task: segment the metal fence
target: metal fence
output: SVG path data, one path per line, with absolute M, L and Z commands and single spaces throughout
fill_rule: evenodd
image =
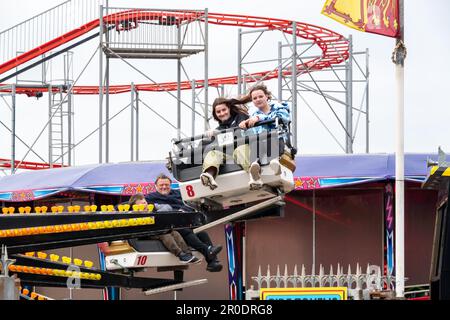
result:
M 254 285 L 251 285 L 250 289 L 246 291 L 246 300 L 259 298 L 259 289 L 264 288 L 296 288 L 319 287 L 347 287 L 349 299 L 358 300 L 369 300 L 372 294 L 377 292 L 388 291 L 384 288 L 393 288 L 395 281 L 395 276 L 389 275 L 383 276 L 380 267 L 375 265 L 367 265 L 364 274 L 361 266 L 358 263 L 353 274 L 349 264 L 346 273 L 344 273 L 344 267 L 339 264 L 335 270 L 331 264 L 329 269 L 329 273 L 325 273 L 325 268 L 320 265 L 318 274 L 315 274 L 315 268 L 313 267 L 310 274 L 307 274 L 305 266 L 303 264 L 299 274 L 296 264 L 294 267 L 293 273 L 289 274 L 287 264 L 281 274 L 279 264 L 276 271 L 272 276 L 269 265 L 263 276 L 260 265 L 258 269 L 258 275 L 251 278 L 256 282 L 256 290 Z
M 5 30 L 0 33 L 0 64 L 16 57 L 21 52 L 27 52 L 66 33 L 75 29 L 89 22 L 99 18 L 99 12 L 100 6 L 107 0 L 68 0 L 60 4 L 47 10 L 24 21 Z

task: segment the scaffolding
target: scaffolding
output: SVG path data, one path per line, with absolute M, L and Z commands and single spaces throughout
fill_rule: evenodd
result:
M 176 96 L 170 92 L 167 92 L 177 100 L 177 113 L 176 126 L 166 119 L 166 122 L 177 130 L 177 137 L 181 139 L 181 109 L 183 105 L 192 110 L 193 116 L 192 131 L 195 132 L 195 112 L 204 118 L 204 129 L 208 128 L 208 10 L 187 12 L 180 10 L 171 10 L 132 8 L 105 7 L 101 6 L 100 11 L 100 35 L 99 72 L 99 163 L 103 163 L 103 152 L 105 156 L 105 162 L 109 162 L 110 146 L 110 115 L 109 97 L 110 93 L 110 59 L 119 59 L 150 81 L 150 83 L 157 84 L 154 80 L 131 64 L 127 59 L 175 59 L 177 63 L 177 81 Z M 204 106 L 203 114 L 198 113 L 193 106 L 181 99 L 181 79 L 183 71 L 186 78 L 190 79 L 182 63 L 182 59 L 204 52 Z M 130 161 L 139 161 L 139 103 L 150 109 L 160 118 L 165 120 L 160 114 L 139 98 L 139 94 L 135 84 L 131 83 L 130 117 L 131 121 L 130 140 Z M 108 17 L 115 17 L 114 23 L 108 23 Z M 103 138 L 103 119 L 105 119 L 105 138 Z M 104 58 L 102 53 L 104 53 L 106 60 L 105 71 L 103 67 Z M 105 93 L 105 111 L 103 111 L 103 103 Z M 105 150 L 103 150 L 103 143 L 105 139 Z M 195 79 L 193 83 L 193 91 L 195 88 Z M 193 96 L 198 97 L 194 91 Z
M 306 106 L 333 139 L 345 153 L 354 153 L 353 143 L 355 140 L 361 115 L 365 116 L 365 152 L 369 154 L 369 101 L 368 97 L 369 83 L 369 50 L 354 52 L 352 36 L 348 36 L 349 50 L 349 56 L 345 63 L 346 64 L 324 68 L 310 72 L 314 67 L 314 63 L 304 63 L 312 61 L 321 62 L 321 56 L 313 53 L 315 43 L 311 41 L 298 43 L 296 22 L 292 22 L 293 35 L 290 39 L 284 35 L 284 42 L 279 41 L 277 48 L 277 57 L 268 57 L 267 59 L 251 60 L 251 53 L 256 50 L 257 43 L 262 41 L 262 36 L 271 30 L 263 29 L 245 31 L 238 29 L 238 96 L 246 92 L 248 86 L 270 79 L 273 73 L 277 73 L 275 99 L 281 102 L 288 102 L 291 106 L 293 145 L 298 147 L 299 113 L 305 111 L 299 107 Z M 315 110 L 323 106 L 329 108 L 333 116 L 339 124 L 340 130 L 335 133 L 318 114 Z M 256 78 L 249 68 L 261 64 L 270 65 L 271 69 L 265 74 L 259 74 Z M 315 103 L 313 108 L 308 95 L 319 95 L 322 100 L 320 104 Z M 356 96 L 362 100 L 356 109 L 353 102 Z M 255 34 L 254 39 L 243 40 Z M 340 139 L 336 136 L 343 133 L 344 138 Z M 248 44 L 248 49 L 243 46 L 244 41 Z M 346 110 L 342 116 L 342 106 Z M 352 113 L 357 112 L 356 120 Z
M 47 32 L 39 37 L 45 44 L 37 50 L 31 49 L 35 43 L 21 47 L 25 52 L 1 65 L 0 69 L 16 77 L 27 68 L 42 63 L 42 80 L 40 84 L 18 83 L 5 89 L 10 97 L 25 93 L 31 96 L 48 92 L 49 100 L 48 108 L 49 120 L 43 130 L 48 126 L 48 162 L 38 155 L 39 159 L 52 166 L 75 164 L 73 150 L 81 143 L 98 132 L 98 162 L 110 162 L 110 121 L 125 109 L 130 109 L 130 161 L 140 161 L 140 149 L 141 111 L 146 108 L 152 111 L 154 115 L 175 130 L 177 137 L 193 135 L 208 129 L 211 118 L 209 87 L 216 87 L 217 95 L 225 95 L 227 85 L 237 89 L 237 95 L 243 94 L 251 83 L 266 81 L 278 81 L 276 99 L 289 102 L 292 107 L 294 142 L 297 143 L 298 121 L 304 111 L 301 107 L 306 105 L 344 151 L 351 154 L 361 115 L 366 117 L 366 152 L 369 152 L 368 81 L 368 52 L 353 52 L 351 38 L 347 39 L 327 29 L 298 22 L 279 19 L 211 13 L 206 10 L 172 10 L 133 8 L 120 8 L 108 6 L 108 1 L 94 1 L 95 5 L 85 0 L 70 0 L 1 33 L 0 42 L 6 37 L 19 38 L 20 32 L 35 30 L 32 25 L 44 25 L 35 32 L 51 29 L 45 22 L 55 21 L 57 25 L 67 17 L 69 23 L 54 33 Z M 235 26 L 248 28 L 238 32 L 238 65 L 237 76 L 209 79 L 208 40 L 208 24 Z M 98 127 L 74 144 L 73 94 L 85 94 L 98 95 Z M 159 83 L 134 65 L 135 59 L 160 59 L 176 61 L 176 81 L 168 83 Z M 145 84 L 110 85 L 110 63 L 112 59 L 122 62 L 147 80 Z M 78 76 L 74 77 L 67 71 L 73 69 L 73 58 L 70 49 L 96 37 L 100 40 L 97 49 Z M 161 92 L 176 101 L 176 120 L 169 120 L 143 99 L 141 92 Z M 279 41 L 275 48 L 273 39 L 266 47 L 279 52 L 264 60 L 252 59 L 251 55 L 260 39 L 267 31 L 278 32 L 284 41 Z M 320 96 L 324 104 L 332 113 L 341 127 L 340 132 L 333 132 L 315 112 L 318 106 L 310 101 L 308 95 Z M 99 86 L 79 86 L 77 82 L 97 53 L 99 58 Z M 185 62 L 189 57 L 203 53 L 203 80 L 196 80 L 186 72 Z M 65 52 L 64 75 L 62 80 L 49 79 L 47 75 L 49 67 L 56 56 Z M 117 113 L 110 116 L 110 95 L 130 92 L 130 103 Z M 84 8 L 75 12 L 89 11 L 73 30 L 72 15 L 68 6 L 76 7 L 75 2 Z M 361 105 L 356 108 L 352 105 L 357 91 L 353 87 L 360 84 L 365 85 Z M 182 111 L 190 111 L 190 130 L 182 130 Z M 262 65 L 270 65 L 269 71 L 253 73 L 250 69 Z M 11 167 L 15 164 L 15 148 L 12 143 Z M 190 101 L 185 101 L 180 93 L 185 90 L 189 93 Z M 357 60 L 357 56 L 365 57 L 365 67 Z M 247 41 L 251 34 L 257 35 L 256 41 Z M 354 70 L 362 74 L 362 80 L 356 78 Z M 338 135 L 344 133 L 345 147 Z M 298 43 L 298 37 L 306 39 L 307 43 Z M 49 50 L 62 46 L 61 51 L 53 52 Z M 321 53 L 312 52 L 314 47 L 321 49 Z M 355 124 L 353 112 L 358 112 Z M 73 44 L 77 37 L 84 38 Z M 32 149 L 34 142 L 28 151 L 36 154 Z M 342 105 L 346 113 L 342 117 Z M 326 88 L 329 83 L 335 88 Z M 335 86 L 343 86 L 339 91 Z M 249 48 L 244 51 L 246 43 Z

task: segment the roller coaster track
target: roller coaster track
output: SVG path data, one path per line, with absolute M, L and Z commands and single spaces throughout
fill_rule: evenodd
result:
M 296 30 L 297 36 L 315 43 L 322 50 L 322 55 L 306 61 L 302 64 L 297 65 L 297 73 L 317 71 L 341 63 L 349 57 L 349 43 L 343 36 L 325 28 L 296 21 Z M 99 18 L 79 27 L 16 57 L 0 65 L 0 75 L 22 65 L 27 62 L 86 34 L 99 27 Z M 281 19 L 227 14 L 215 13 L 208 13 L 208 23 L 218 25 L 232 26 L 246 28 L 266 28 L 270 30 L 278 30 L 289 34 L 293 33 L 293 21 Z M 185 21 L 192 21 L 196 19 L 205 20 L 204 15 L 198 12 L 188 11 L 181 12 L 174 11 L 129 10 L 105 16 L 103 19 L 105 27 L 117 25 L 122 20 L 148 21 L 157 18 L 163 19 L 169 16 L 176 19 L 178 23 Z M 177 82 L 166 82 L 153 84 L 135 84 L 136 91 L 177 91 Z M 238 83 L 238 76 L 229 76 L 208 79 L 208 86 L 215 87 L 226 84 L 230 85 Z M 247 75 L 246 80 L 255 81 L 262 78 L 268 80 L 278 77 L 278 70 L 268 70 Z M 99 93 L 99 86 L 74 86 L 72 94 L 87 95 L 94 95 Z M 16 89 L 16 93 L 31 95 L 38 92 L 47 92 L 47 88 L 20 87 Z M 109 94 L 117 94 L 131 91 L 131 85 L 114 85 L 109 88 Z M 185 81 L 181 83 L 181 90 L 192 89 L 191 81 Z M 205 80 L 199 80 L 195 82 L 198 89 L 205 85 Z M 283 76 L 288 76 L 291 71 L 283 71 Z M 5 88 L 0 91 L 7 92 L 11 90 Z

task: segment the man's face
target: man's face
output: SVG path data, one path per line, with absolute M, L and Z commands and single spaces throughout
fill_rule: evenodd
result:
M 171 189 L 171 183 L 169 179 L 159 179 L 156 184 L 156 191 L 163 195 L 167 195 L 170 193 Z

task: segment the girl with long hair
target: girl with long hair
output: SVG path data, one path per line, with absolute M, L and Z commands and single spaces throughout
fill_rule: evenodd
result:
M 249 118 L 247 109 L 240 100 L 234 99 L 228 99 L 223 97 L 219 97 L 214 100 L 212 107 L 212 113 L 213 117 L 220 125 L 214 130 L 223 130 L 235 128 L 240 131 L 238 127 L 240 123 L 247 120 Z M 211 150 L 204 156 L 202 173 L 200 176 L 201 181 L 204 186 L 209 186 L 212 191 L 219 186 L 215 180 L 217 176 L 221 164 L 225 163 L 228 155 L 218 150 Z M 248 145 L 243 144 L 235 148 L 232 155 L 235 163 L 240 165 L 243 169 L 247 171 L 249 167 L 249 153 L 250 153 Z M 239 135 L 239 132 L 234 132 L 234 134 Z

